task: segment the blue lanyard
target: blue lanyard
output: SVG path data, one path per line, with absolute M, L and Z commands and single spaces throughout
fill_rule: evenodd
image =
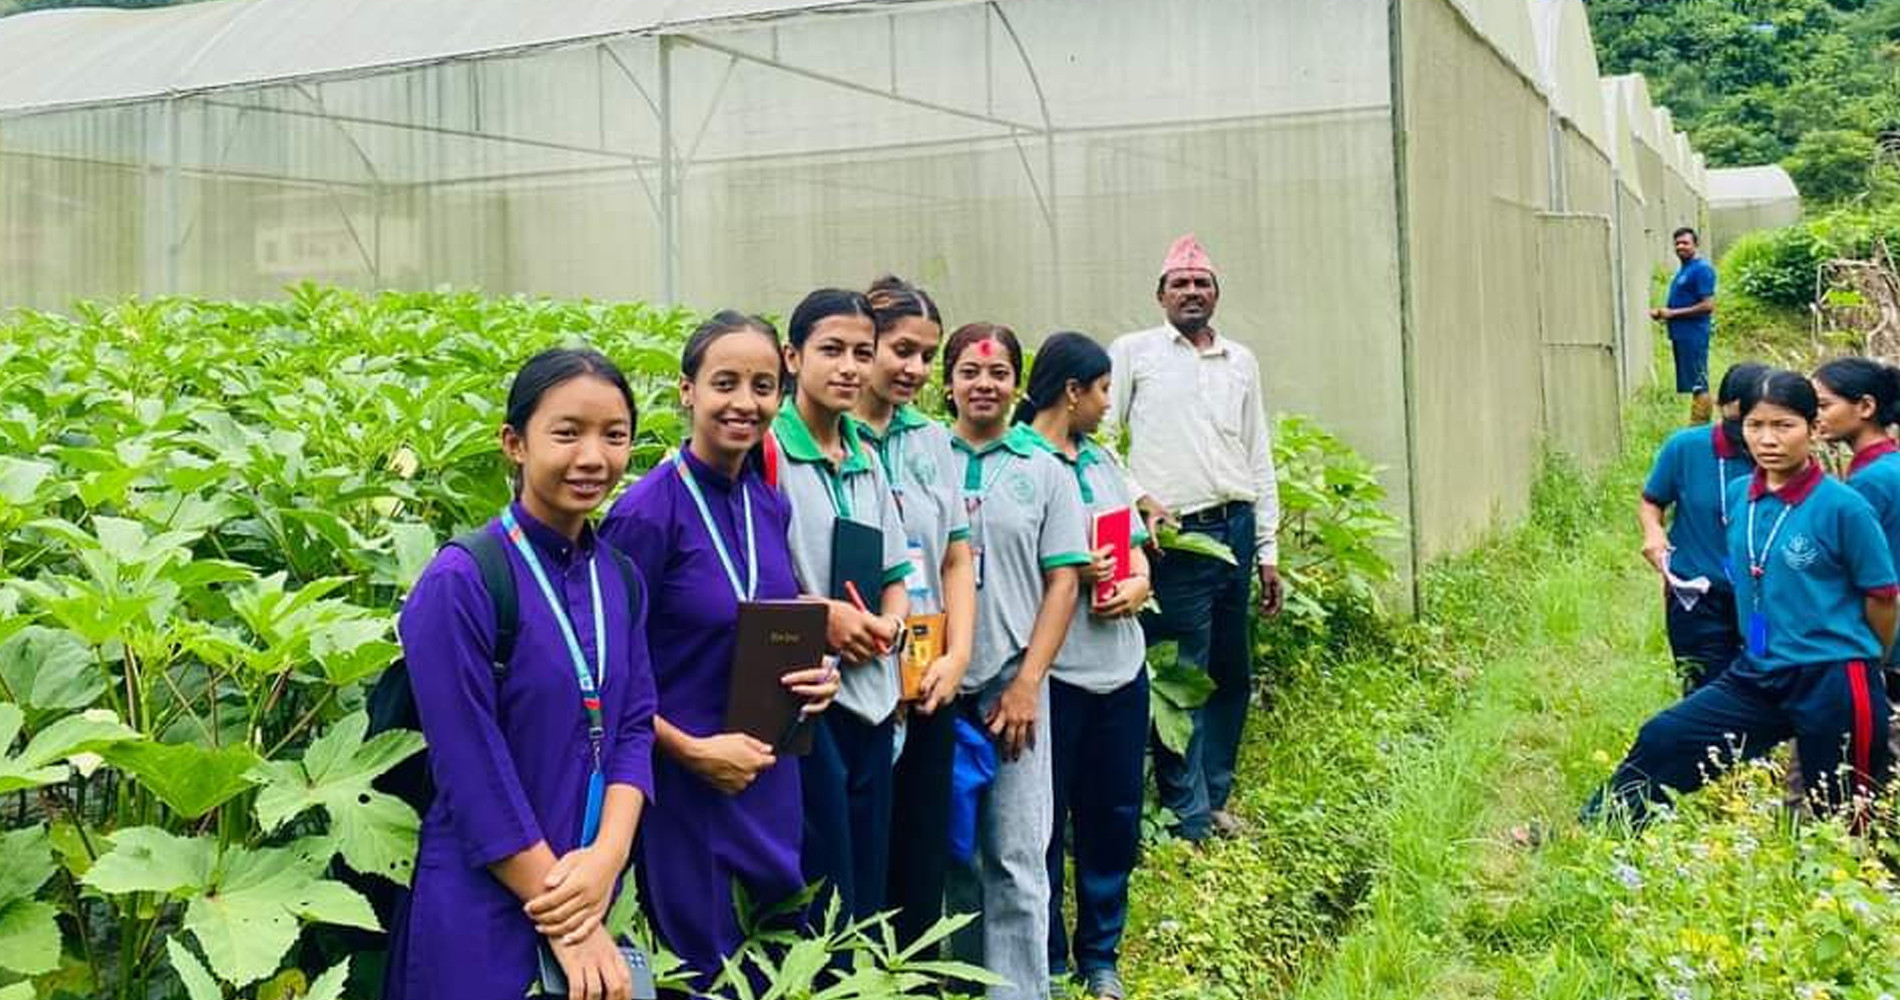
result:
M 1748 514 L 1746 526 L 1746 536 L 1750 575 L 1756 583 L 1753 588 L 1753 603 L 1758 608 L 1762 601 L 1761 583 L 1776 539 L 1786 518 L 1794 506 L 1785 502 L 1769 530 L 1758 556 L 1755 546 L 1755 520 L 1757 501 L 1751 500 L 1748 505 Z
M 539 561 L 510 508 L 503 508 L 501 519 L 507 535 L 529 568 L 549 608 L 557 622 L 568 649 L 588 720 L 592 770 L 589 781 L 581 841 L 582 846 L 591 845 L 597 835 L 604 798 L 604 778 L 601 766 L 601 755 L 605 732 L 600 687 L 604 682 L 606 662 L 606 642 L 596 557 L 589 559 L 589 578 L 596 649 L 596 666 L 591 673 L 562 600 L 558 599 Z
M 743 602 L 753 600 L 757 592 L 758 578 L 758 564 L 752 507 L 750 497 L 742 478 L 735 483 L 742 497 L 746 547 L 747 581 L 742 585 L 721 533 L 715 523 L 694 475 L 688 467 L 683 454 L 676 454 L 674 461 L 678 472 L 694 502 L 737 600 Z

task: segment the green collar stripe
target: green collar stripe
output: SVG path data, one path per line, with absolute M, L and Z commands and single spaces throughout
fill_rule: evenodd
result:
M 800 462 L 829 464 L 798 410 L 794 399 L 789 405 L 782 406 L 773 425 L 783 452 L 788 459 Z M 870 466 L 868 457 L 861 445 L 862 425 L 848 413 L 840 416 L 841 439 L 846 449 L 845 460 L 837 471 L 845 476 L 869 470 Z
M 1080 440 L 1077 455 L 1073 458 L 1032 429 L 1028 437 L 1029 442 L 1035 447 L 1052 455 L 1072 468 L 1084 503 L 1091 506 L 1095 501 L 1095 493 L 1086 473 L 1089 467 L 1102 461 L 1098 445 L 1085 438 Z M 1028 425 L 1017 425 L 1026 429 Z

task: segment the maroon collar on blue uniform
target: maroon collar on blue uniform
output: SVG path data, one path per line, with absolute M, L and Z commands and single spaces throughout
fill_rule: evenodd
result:
M 1712 437 L 1715 454 L 1721 459 L 1733 459 L 1742 457 L 1724 432 L 1724 423 L 1718 419 L 1712 426 Z
M 1749 501 L 1755 501 L 1766 495 L 1772 494 L 1789 506 L 1799 505 L 1812 493 L 1823 477 L 1823 473 L 1819 463 L 1811 458 L 1809 464 L 1800 472 L 1788 480 L 1778 489 L 1770 490 L 1767 485 L 1766 472 L 1758 467 L 1754 473 L 1749 490 Z
M 1883 437 L 1873 444 L 1855 452 L 1847 471 L 1847 476 L 1852 476 L 1884 455 L 1900 452 L 1900 445 L 1888 438 Z

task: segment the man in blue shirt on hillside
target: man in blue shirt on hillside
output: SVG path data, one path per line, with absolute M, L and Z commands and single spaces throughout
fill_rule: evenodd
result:
M 1674 357 L 1677 393 L 1693 394 L 1690 423 L 1706 423 L 1711 419 L 1712 407 L 1709 391 L 1708 364 L 1712 315 L 1715 309 L 1716 273 L 1712 265 L 1698 255 L 1698 236 L 1695 230 L 1685 225 L 1673 233 L 1674 251 L 1682 263 L 1670 285 L 1665 307 L 1650 309 L 1651 318 L 1666 323 Z

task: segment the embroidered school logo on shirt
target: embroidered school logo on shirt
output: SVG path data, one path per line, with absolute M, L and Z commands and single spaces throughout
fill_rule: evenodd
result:
M 929 454 L 912 454 L 905 463 L 910 473 L 913 482 L 919 485 L 930 485 L 936 483 L 938 472 L 936 462 Z
M 1019 472 L 1015 472 L 1008 478 L 1007 487 L 1011 496 L 1018 504 L 1027 505 L 1034 499 L 1034 486 L 1026 476 Z
M 1807 570 L 1819 556 L 1819 550 L 1807 535 L 1797 535 L 1790 540 L 1784 550 L 1784 560 L 1789 567 L 1798 572 Z

